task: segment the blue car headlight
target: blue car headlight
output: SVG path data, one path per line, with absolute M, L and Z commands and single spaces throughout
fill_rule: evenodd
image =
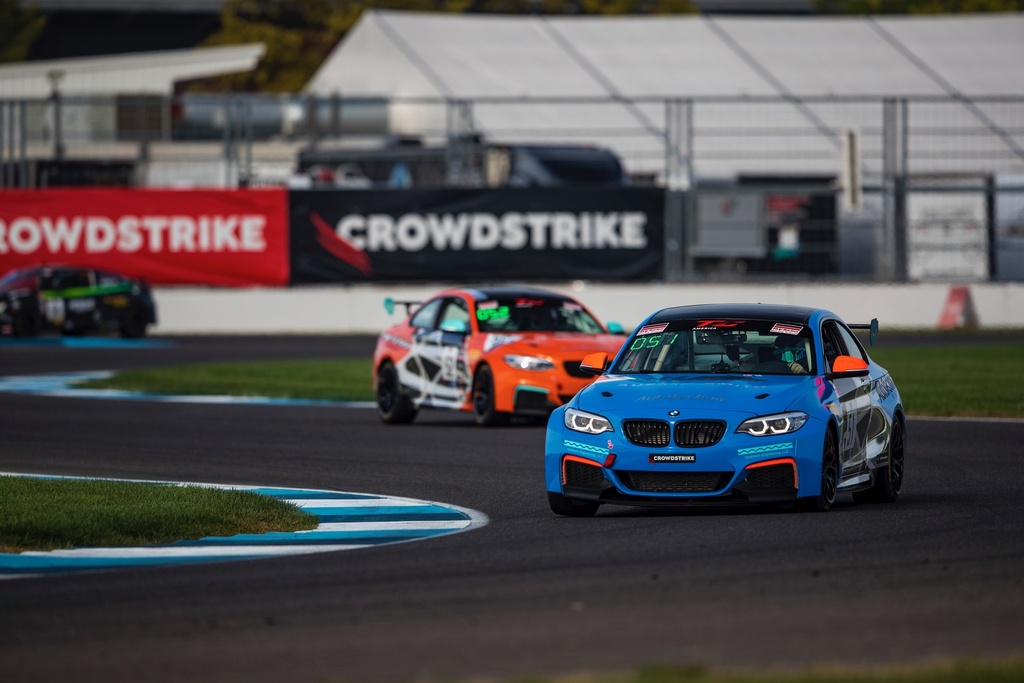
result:
M 548 358 L 524 355 L 510 354 L 503 357 L 504 362 L 511 367 L 522 370 L 539 371 L 549 370 L 555 367 L 553 362 Z
M 599 434 L 608 431 L 614 431 L 610 421 L 605 418 L 598 415 L 570 408 L 566 408 L 564 412 L 564 423 L 567 428 L 571 430 L 591 434 Z
M 745 433 L 756 437 L 780 435 L 794 432 L 801 428 L 809 417 L 801 412 L 789 412 L 758 417 L 746 420 L 736 429 L 736 433 Z

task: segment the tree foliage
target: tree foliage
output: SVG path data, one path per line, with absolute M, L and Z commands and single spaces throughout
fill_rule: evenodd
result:
M 31 6 L 22 7 L 20 0 L 0 0 L 0 63 L 24 61 L 32 44 L 42 31 L 46 24 L 46 18 L 38 8 Z

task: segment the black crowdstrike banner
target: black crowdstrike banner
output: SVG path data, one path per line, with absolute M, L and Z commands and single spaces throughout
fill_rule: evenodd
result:
M 543 280 L 576 279 L 621 281 L 655 279 L 662 275 L 663 237 L 663 191 L 655 188 L 613 188 L 607 189 L 375 190 L 315 190 L 290 192 L 291 253 L 291 284 L 372 281 L 489 281 L 499 279 Z

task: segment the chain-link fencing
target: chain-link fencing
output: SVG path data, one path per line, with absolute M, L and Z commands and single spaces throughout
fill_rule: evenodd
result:
M 665 188 L 665 278 L 826 277 L 884 281 L 947 281 L 1024 280 L 1024 98 L 883 97 L 617 98 L 484 98 L 476 100 L 315 98 L 299 95 L 62 96 L 57 92 L 44 100 L 0 100 L 0 189 L 99 186 L 226 188 L 271 186 L 347 188 L 560 186 L 611 183 Z

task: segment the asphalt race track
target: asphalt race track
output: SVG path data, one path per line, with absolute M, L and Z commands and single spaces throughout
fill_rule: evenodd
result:
M 0 581 L 0 681 L 287 681 L 375 683 L 630 669 L 650 662 L 756 668 L 927 662 L 951 658 L 1001 659 L 1024 656 L 1024 457 L 1024 421 L 909 421 L 907 485 L 897 505 L 856 507 L 846 496 L 827 514 L 737 508 L 675 512 L 606 508 L 594 519 L 559 519 L 548 510 L 543 484 L 543 427 L 525 424 L 496 429 L 477 429 L 466 416 L 426 412 L 411 426 L 386 427 L 367 409 L 153 403 L 1 394 L 0 399 L 0 471 L 319 488 L 431 500 L 481 511 L 491 519 L 482 529 L 406 544 L 308 556 Z M 112 349 L 0 347 L 0 375 L 121 368 L 212 360 L 332 357 L 370 354 L 372 339 L 317 337 L 237 338 L 180 339 L 168 348 Z

